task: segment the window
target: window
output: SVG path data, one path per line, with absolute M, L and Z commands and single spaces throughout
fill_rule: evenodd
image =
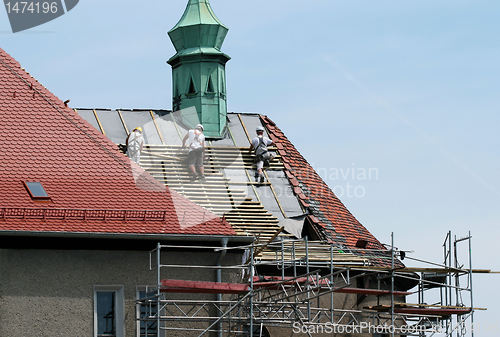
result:
M 188 95 L 192 95 L 196 94 L 196 90 L 193 79 L 191 78 L 190 77 L 190 82 L 188 91 Z
M 175 80 L 173 81 L 174 89 L 174 98 L 178 97 L 179 95 L 179 91 L 178 84 L 179 82 L 177 74 L 175 76 Z
M 220 85 L 220 97 L 224 99 L 226 99 L 226 89 L 224 77 L 224 73 L 221 74 Z
M 220 91 L 223 93 L 225 93 L 226 87 L 225 85 L 224 74 L 221 74 L 221 79 L 220 84 L 221 82 L 221 87 Z
M 104 336 L 116 336 L 116 322 L 115 317 L 116 313 L 115 306 L 115 291 L 98 291 L 96 295 L 96 299 L 97 303 L 96 305 L 97 317 L 97 334 L 99 337 Z
M 157 294 L 155 288 L 148 287 L 142 286 L 144 287 L 138 287 L 137 292 L 137 316 L 139 319 L 137 325 L 137 337 L 157 337 L 157 321 L 156 317 L 158 310 L 156 299 Z
M 24 182 L 26 188 L 30 195 L 32 199 L 37 200 L 49 200 L 50 198 L 48 194 L 40 182 Z
M 124 337 L 124 309 L 123 286 L 96 286 L 94 289 L 94 337 Z
M 211 76 L 210 78 L 209 76 L 207 87 L 207 93 L 213 93 L 215 92 L 214 87 L 212 80 Z

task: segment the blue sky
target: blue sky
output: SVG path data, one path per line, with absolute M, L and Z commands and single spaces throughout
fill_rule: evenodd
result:
M 273 119 L 324 177 L 359 220 L 382 241 L 389 242 L 391 230 L 395 232 L 397 244 L 402 248 L 415 250 L 418 256 L 441 261 L 441 242 L 450 228 L 460 236 L 470 229 L 474 237 L 474 266 L 500 270 L 496 249 L 500 235 L 500 140 L 499 136 L 500 42 L 500 1 L 427 1 L 295 0 L 255 1 L 211 0 L 216 15 L 230 28 L 223 50 L 233 58 L 227 65 L 228 104 L 230 111 L 265 113 Z M 171 87 L 170 68 L 165 61 L 175 53 L 166 33 L 179 20 L 187 0 L 117 1 L 82 0 L 72 11 L 56 20 L 26 32 L 12 34 L 4 11 L 0 10 L 0 46 L 16 58 L 28 71 L 61 99 L 71 99 L 70 105 L 76 107 L 143 108 L 171 108 Z M 499 282 L 498 276 L 479 276 L 475 278 L 477 306 L 489 306 L 489 311 L 476 313 L 481 326 L 476 336 L 493 336 L 490 325 L 500 331 L 498 320 L 500 295 L 494 291 Z M 358 172 L 372 168 L 378 173 L 368 179 L 335 176 L 332 172 Z M 348 194 L 349 186 L 356 189 L 357 195 Z

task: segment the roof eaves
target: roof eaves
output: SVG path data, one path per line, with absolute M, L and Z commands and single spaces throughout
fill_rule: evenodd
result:
M 0 236 L 31 237 L 73 238 L 84 238 L 107 239 L 128 239 L 151 240 L 174 241 L 217 242 L 228 239 L 228 242 L 247 244 L 251 244 L 254 240 L 254 238 L 250 236 L 228 235 L 212 235 L 190 234 L 144 234 L 122 233 L 110 233 L 64 232 L 32 231 L 25 231 L 12 230 L 8 231 L 0 231 Z

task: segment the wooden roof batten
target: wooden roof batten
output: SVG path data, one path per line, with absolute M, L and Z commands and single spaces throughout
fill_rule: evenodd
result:
M 187 154 L 180 146 L 166 145 L 146 145 L 141 160 L 141 166 L 155 178 L 192 201 L 218 215 L 224 216 L 226 220 L 236 231 L 240 235 L 250 235 L 258 238 L 258 242 L 265 242 L 278 236 L 283 237 L 292 237 L 283 231 L 279 224 L 279 219 L 264 208 L 259 200 L 253 200 L 248 195 L 245 186 L 253 188 L 255 183 L 250 180 L 245 181 L 241 180 L 234 182 L 222 173 L 223 168 L 235 168 L 239 170 L 248 170 L 253 169 L 253 158 L 248 152 L 248 148 L 207 146 L 205 165 L 206 181 L 192 181 L 186 168 L 185 161 Z M 281 164 L 276 158 L 272 164 L 272 169 L 283 169 Z M 232 164 L 230 159 L 236 157 L 242 160 L 236 160 L 236 164 Z M 227 153 L 231 158 L 225 159 Z

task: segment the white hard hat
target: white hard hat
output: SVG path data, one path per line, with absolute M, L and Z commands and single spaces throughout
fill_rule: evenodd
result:
M 264 127 L 260 126 L 259 125 L 256 129 L 257 132 L 263 132 L 264 131 Z
M 197 124 L 195 128 L 197 129 L 201 129 L 203 132 L 204 128 L 202 124 Z

